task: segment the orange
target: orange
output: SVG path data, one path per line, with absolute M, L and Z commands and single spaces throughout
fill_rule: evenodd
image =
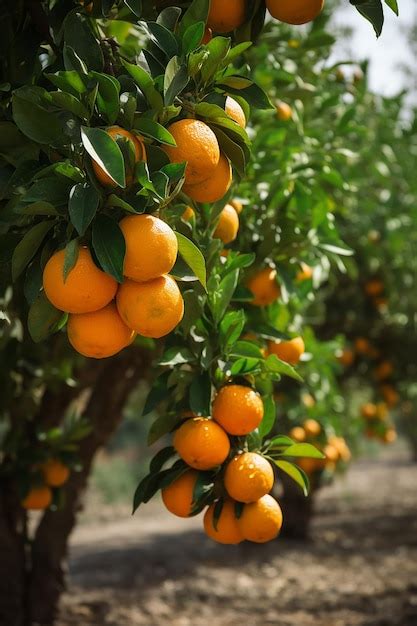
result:
M 227 96 L 225 104 L 225 111 L 229 117 L 233 119 L 237 124 L 243 128 L 246 128 L 246 117 L 244 112 L 240 104 L 236 100 L 229 96 Z
M 344 438 L 343 437 L 331 436 L 328 441 L 329 444 L 337 450 L 339 458 L 347 463 L 351 458 L 351 453 L 348 447 Z
M 271 496 L 267 494 L 255 502 L 245 505 L 240 518 L 238 521 L 238 526 L 245 540 L 247 540 L 258 543 L 264 543 L 272 540 L 276 538 L 281 530 L 283 519 L 281 508 L 276 500 Z
M 393 407 L 397 405 L 399 401 L 399 395 L 397 391 L 390 385 L 384 384 L 386 385 L 382 385 L 381 390 L 383 396 L 385 401 L 389 407 Z
M 389 444 L 394 442 L 397 438 L 397 434 L 394 428 L 389 428 L 384 434 L 382 439 L 384 443 Z
M 246 16 L 246 0 L 227 0 L 225 3 L 224 0 L 211 0 L 210 4 L 210 8 L 207 21 L 207 25 L 214 31 L 218 33 L 227 33 L 234 30 L 243 24 Z
M 42 510 L 47 509 L 50 505 L 52 501 L 52 494 L 51 490 L 48 486 L 41 487 L 32 487 L 26 496 L 21 503 L 22 507 L 27 510 Z
M 242 212 L 243 208 L 243 205 L 241 201 L 235 198 L 231 200 L 230 200 L 229 204 L 235 209 L 238 215 Z
M 239 218 L 237 212 L 230 204 L 226 204 L 220 214 L 218 223 L 213 235 L 214 237 L 222 240 L 224 244 L 230 243 L 236 239 L 239 228 Z
M 185 421 L 174 435 L 173 444 L 180 457 L 191 467 L 198 470 L 208 470 L 222 464 L 226 459 L 230 450 L 230 444 L 228 436 L 222 428 L 215 422 L 209 418 L 198 417 Z
M 388 408 L 385 402 L 379 402 L 376 406 L 376 416 L 379 420 L 383 421 L 387 419 L 389 413 Z
M 365 285 L 365 291 L 368 296 L 378 296 L 382 294 L 384 290 L 384 285 L 382 281 L 380 280 L 375 279 L 368 281 Z
M 249 387 L 231 384 L 221 388 L 214 400 L 212 407 L 212 413 L 213 419 L 223 427 L 225 431 L 232 435 L 241 436 L 248 434 L 257 428 L 263 419 L 264 410 L 263 401 L 259 394 Z
M 303 423 L 303 427 L 306 433 L 307 437 L 317 437 L 321 432 L 321 427 L 319 423 L 315 420 L 313 419 L 308 419 Z
M 183 119 L 172 124 L 167 128 L 176 142 L 176 147 L 170 146 L 164 146 L 165 151 L 172 163 L 180 163 L 187 162 L 185 173 L 185 181 L 186 185 L 195 185 L 205 180 L 214 173 L 219 163 L 220 155 L 219 145 L 216 136 L 207 124 L 201 121 L 193 119 Z
M 206 25 L 205 31 L 204 29 L 204 34 L 202 39 L 201 44 L 208 44 L 211 40 L 213 36 L 213 34 L 212 30 L 208 27 Z
M 176 261 L 178 250 L 177 238 L 170 226 L 160 219 L 151 215 L 144 214 L 140 215 L 130 215 L 122 219 L 119 224 L 124 236 L 126 244 L 126 252 L 124 262 L 124 275 L 136 281 L 148 281 L 170 272 Z
M 184 312 L 184 302 L 180 291 L 176 282 L 172 277 L 164 275 L 147 282 L 140 283 L 132 280 L 127 280 L 120 286 L 117 296 L 117 308 L 122 319 L 127 326 L 144 337 L 159 338 L 168 334 L 180 323 Z
M 346 348 L 337 356 L 338 360 L 343 366 L 348 367 L 352 365 L 354 360 L 354 351 L 348 348 Z
M 84 356 L 99 359 L 113 356 L 129 345 L 133 340 L 135 336 L 135 332 L 125 324 L 118 312 L 115 302 L 110 304 L 97 311 L 83 314 L 71 314 L 68 319 L 67 330 L 68 338 L 70 343 L 75 350 Z
M 269 354 L 274 354 L 281 360 L 293 365 L 297 364 L 305 351 L 305 347 L 303 339 L 300 337 L 296 337 L 287 341 L 282 340 L 270 341 L 268 343 L 268 350 Z
M 370 403 L 366 403 L 361 406 L 361 414 L 364 418 L 369 419 L 375 418 L 377 415 L 377 408 L 375 404 L 368 402 Z
M 247 285 L 250 291 L 253 293 L 254 297 L 251 304 L 257 306 L 266 306 L 271 304 L 279 298 L 280 294 L 280 288 L 276 281 L 277 273 L 274 269 L 267 267 L 251 277 Z
M 360 354 L 364 354 L 364 355 L 368 354 L 372 351 L 372 347 L 368 339 L 362 337 L 358 337 L 355 341 L 355 345 L 356 351 Z
M 48 261 L 43 272 L 43 286 L 48 300 L 58 309 L 68 313 L 87 313 L 103 308 L 113 299 L 117 290 L 117 283 L 115 279 L 98 268 L 95 264 L 88 248 L 82 247 L 79 251 L 77 261 L 65 280 L 63 274 L 65 251 L 61 250 L 55 253 Z
M 291 119 L 293 114 L 290 105 L 284 102 L 279 102 L 276 106 L 276 111 L 278 119 L 285 122 L 290 120 Z
M 375 371 L 375 376 L 377 380 L 384 380 L 390 377 L 393 373 L 394 369 L 392 363 L 388 361 L 384 361 L 379 364 Z
M 221 154 L 218 164 L 210 174 L 209 177 L 195 184 L 184 184 L 183 191 L 193 200 L 197 202 L 202 202 L 213 203 L 223 198 L 231 186 L 232 180 L 232 169 L 229 160 L 225 155 Z
M 144 144 L 139 137 L 124 129 L 118 126 L 114 126 L 105 130 L 116 142 L 119 139 L 128 139 L 134 150 L 134 162 L 136 163 L 147 158 Z M 92 163 L 93 170 L 96 177 L 103 186 L 117 187 L 117 183 L 111 178 L 97 162 L 93 160 Z M 133 169 L 132 164 L 125 163 L 126 173 L 126 185 L 130 185 L 133 181 Z
M 319 15 L 323 8 L 324 4 L 324 0 L 266 0 L 267 9 L 274 18 L 286 23 L 294 25 L 299 25 L 307 23 L 313 20 Z
M 297 442 L 304 442 L 306 438 L 306 433 L 303 427 L 298 426 L 292 428 L 289 433 L 289 437 L 292 439 Z
M 181 216 L 184 221 L 192 221 L 194 218 L 195 220 L 195 212 L 193 208 L 189 206 L 187 206 L 182 215 L 183 216 Z
M 304 263 L 301 263 L 301 268 L 299 272 L 297 273 L 296 278 L 297 282 L 303 282 L 303 281 L 311 279 L 313 275 L 313 269 L 308 265 Z
M 274 473 L 270 463 L 264 457 L 259 454 L 251 452 L 245 452 L 236 456 L 228 463 L 224 477 L 224 485 L 230 497 L 237 501 L 246 503 L 253 502 L 270 492 L 273 486 L 274 480 Z
M 70 471 L 68 467 L 60 461 L 56 459 L 49 459 L 42 467 L 42 471 L 44 478 L 46 484 L 51 487 L 59 487 L 66 483 L 70 475 Z
M 208 508 L 204 516 L 204 530 L 208 537 L 219 543 L 229 545 L 239 544 L 243 541 L 243 537 L 239 528 L 239 524 L 235 514 L 235 503 L 231 501 L 224 501 L 216 527 L 214 524 L 214 517 L 215 503 Z
M 332 444 L 328 443 L 324 448 L 323 452 L 326 457 L 325 461 L 326 465 L 327 465 L 329 461 L 330 463 L 339 461 L 339 452 L 337 448 Z
M 314 398 L 311 394 L 305 393 L 303 395 L 302 393 L 301 399 L 303 403 L 307 408 L 311 408 L 315 406 L 316 402 Z
M 190 517 L 192 510 L 194 489 L 198 476 L 198 472 L 190 470 L 183 474 L 167 487 L 163 488 L 161 494 L 165 507 L 173 514 L 180 517 Z

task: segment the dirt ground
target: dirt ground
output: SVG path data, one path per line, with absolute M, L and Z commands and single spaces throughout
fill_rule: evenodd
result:
M 115 521 L 107 517 L 99 524 L 88 521 L 79 527 L 72 539 L 69 589 L 63 600 L 59 626 L 237 626 L 244 624 L 256 626 L 417 626 L 417 466 L 413 466 L 400 451 L 381 460 L 356 462 L 346 476 L 320 492 L 311 540 L 306 543 L 280 540 L 264 546 L 247 544 L 225 548 L 210 542 L 201 531 L 201 518 L 183 521 L 167 515 L 158 503 L 149 505 L 138 512 L 134 518 L 120 517 Z

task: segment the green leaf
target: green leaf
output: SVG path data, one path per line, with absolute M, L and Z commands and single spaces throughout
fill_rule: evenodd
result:
M 164 102 L 165 106 L 171 105 L 175 99 L 183 90 L 187 85 L 189 81 L 189 77 L 186 65 L 180 65 L 179 62 L 178 57 L 172 57 L 166 68 L 164 79 Z
M 358 11 L 362 15 L 373 25 L 375 32 L 378 38 L 382 31 L 384 20 L 383 8 L 381 0 L 350 0 L 350 3 L 355 6 Z
M 119 146 L 104 130 L 97 128 L 90 128 L 83 126 L 81 129 L 81 134 L 83 145 L 90 156 L 112 179 L 118 185 L 123 188 L 126 186 L 125 177 L 125 169 L 123 155 Z
M 54 176 L 36 179 L 23 198 L 25 202 L 31 203 L 42 202 L 47 202 L 52 205 L 59 206 L 66 205 L 68 201 L 71 184 L 69 180 Z
M 119 283 L 123 283 L 123 266 L 126 248 L 125 239 L 117 221 L 106 215 L 99 214 L 93 223 L 92 234 L 92 240 L 93 248 L 102 269 L 116 279 Z
M 41 342 L 58 328 L 63 320 L 67 317 L 63 312 L 56 309 L 49 301 L 43 291 L 36 299 L 30 308 L 28 316 L 28 327 L 30 335 L 35 343 Z
M 24 294 L 27 301 L 31 306 L 38 296 L 40 291 L 42 287 L 43 277 L 42 269 L 38 258 L 36 258 L 29 266 L 26 272 L 24 286 Z
M 245 325 L 246 319 L 244 311 L 241 310 L 237 311 L 228 311 L 221 321 L 219 329 L 220 331 L 220 339 L 224 350 L 230 349 L 231 353 L 235 352 L 236 343 L 244 343 L 237 341 L 241 334 Z
M 205 259 L 201 252 L 193 242 L 179 232 L 175 232 L 176 237 L 177 237 L 179 253 L 201 283 L 205 290 L 207 289 L 206 278 L 206 272 Z
M 181 28 L 180 30 L 182 37 L 189 27 L 198 22 L 202 22 L 206 23 L 209 11 L 210 5 L 210 0 L 193 0 L 184 15 L 181 21 Z
M 141 67 L 122 60 L 123 65 L 143 93 L 151 107 L 157 111 L 162 111 L 164 104 L 162 97 L 155 87 L 151 76 Z
M 120 91 L 120 82 L 115 78 L 105 74 L 92 71 L 90 74 L 98 83 L 97 104 L 98 109 L 103 118 L 110 124 L 114 124 L 118 117 L 120 109 L 119 97 Z
M 277 467 L 283 471 L 295 481 L 302 489 L 305 496 L 307 496 L 309 491 L 309 480 L 307 476 L 303 470 L 295 465 L 289 462 L 281 460 L 275 460 L 274 462 Z
M 140 18 L 142 13 L 142 0 L 124 0 L 124 2 L 128 8 L 132 11 L 133 14 Z
M 325 455 L 321 452 L 314 446 L 308 443 L 295 443 L 285 449 L 282 453 L 284 456 L 301 457 L 321 459 L 326 459 Z
M 70 218 L 71 222 L 80 236 L 83 236 L 94 217 L 98 208 L 100 198 L 96 189 L 90 183 L 79 183 L 71 189 L 68 208 Z
M 302 382 L 302 378 L 294 368 L 289 364 L 285 362 L 280 360 L 276 355 L 273 354 L 268 356 L 264 363 L 266 370 L 272 373 L 276 373 L 285 375 Z
M 184 55 L 188 54 L 195 50 L 200 44 L 202 40 L 205 30 L 205 26 L 204 22 L 198 22 L 191 25 L 186 31 L 182 39 L 182 50 Z
M 142 134 L 155 140 L 163 144 L 173 146 L 177 146 L 174 138 L 171 134 L 165 127 L 158 123 L 148 118 L 141 117 L 134 120 L 134 129 L 138 131 Z
M 104 63 L 103 54 L 100 46 L 95 36 L 91 27 L 91 20 L 83 14 L 70 11 L 65 19 L 64 24 L 64 36 L 65 44 L 74 50 L 77 55 L 86 65 L 90 70 L 102 71 Z
M 195 414 L 207 417 L 211 415 L 211 380 L 208 372 L 203 372 L 194 378 L 191 384 L 189 392 L 190 409 Z
M 160 402 L 168 396 L 170 392 L 167 384 L 170 372 L 166 371 L 155 379 L 146 399 L 144 407 L 142 411 L 142 417 L 148 414 L 156 408 Z
M 175 449 L 171 446 L 162 449 L 158 451 L 151 461 L 149 469 L 151 473 L 155 473 L 160 471 L 165 463 L 175 455 L 176 453 Z
M 146 22 L 147 29 L 151 34 L 151 38 L 154 43 L 165 53 L 168 59 L 170 59 L 178 54 L 179 50 L 177 40 L 175 36 L 169 29 L 164 27 L 162 24 L 155 22 Z
M 56 114 L 52 113 L 40 104 L 37 94 L 34 87 L 22 87 L 13 92 L 12 101 L 13 118 L 16 124 L 23 134 L 38 143 L 55 145 L 62 141 L 63 133 L 63 128 L 61 123 Z
M 54 74 L 46 73 L 43 75 L 51 82 L 63 92 L 67 92 L 76 97 L 81 94 L 85 93 L 87 90 L 83 77 L 84 76 L 73 70 L 68 71 L 59 71 Z
M 274 426 L 276 419 L 276 408 L 274 400 L 272 396 L 268 396 L 265 398 L 263 398 L 264 410 L 264 415 L 261 423 L 258 428 L 260 436 L 263 438 L 270 433 Z
M 152 445 L 162 437 L 172 431 L 180 420 L 179 416 L 176 414 L 174 415 L 170 414 L 166 414 L 159 417 L 154 421 L 149 430 L 148 434 L 147 443 L 149 446 Z
M 230 302 L 237 285 L 239 274 L 239 270 L 236 270 L 226 275 L 222 280 L 218 288 L 215 292 L 209 294 L 210 305 L 212 310 L 213 316 L 216 322 L 219 323 L 223 317 Z
M 239 96 L 243 98 L 253 107 L 257 109 L 273 109 L 275 108 L 265 92 L 256 84 L 254 83 L 244 86 L 243 81 L 239 86 L 236 80 L 238 77 L 231 77 L 219 83 L 218 87 L 223 89 L 230 94 Z
M 64 282 L 67 280 L 68 276 L 75 265 L 77 261 L 79 253 L 79 243 L 78 239 L 74 239 L 68 243 L 65 249 L 65 252 L 63 268 L 63 274 Z
M 26 233 L 13 252 L 12 261 L 12 278 L 14 282 L 18 278 L 37 252 L 46 235 L 54 225 L 56 221 L 42 221 L 35 225 Z
M 399 14 L 399 12 L 397 0 L 384 0 L 385 2 L 392 11 L 398 16 Z
M 78 117 L 85 121 L 89 119 L 89 113 L 86 107 L 74 96 L 72 94 L 60 92 L 50 92 L 50 96 L 52 104 L 61 109 L 66 110 L 72 113 Z
M 230 356 L 235 357 L 247 357 L 251 358 L 262 359 L 263 355 L 258 345 L 249 341 L 241 340 L 243 341 L 237 341 L 233 344 L 230 352 Z
M 195 361 L 195 357 L 189 349 L 185 347 L 172 347 L 167 350 L 159 360 L 158 365 L 165 367 L 171 366 L 170 367 L 190 362 Z
M 220 37 L 218 36 L 214 38 L 207 44 L 206 48 L 209 53 L 208 57 L 205 61 L 201 68 L 201 75 L 204 81 L 207 83 L 211 82 L 217 71 L 229 52 L 230 48 L 230 39 L 225 37 Z

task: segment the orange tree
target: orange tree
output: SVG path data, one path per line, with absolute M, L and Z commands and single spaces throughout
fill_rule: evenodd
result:
M 52 623 L 63 582 L 62 560 L 95 454 L 114 432 L 127 399 L 139 380 L 147 377 L 153 360 L 157 371 L 144 411 L 158 406 L 162 413 L 150 430 L 150 443 L 173 431 L 173 445 L 159 450 L 135 495 L 135 508 L 161 488 L 166 506 L 178 514 L 194 514 L 207 507 L 204 524 L 208 536 L 227 544 L 247 539 L 261 543 L 278 535 L 282 521 L 279 505 L 269 494 L 273 480 L 270 463 L 292 476 L 306 491 L 308 476 L 291 461 L 300 456 L 322 457 L 310 444 L 298 444 L 286 436 L 268 436 L 275 422 L 273 384 L 282 375 L 299 378 L 293 366 L 273 353 L 265 357 L 259 347 L 241 338 L 247 319 L 243 304 L 257 297 L 257 288 L 247 283 L 245 271 L 255 261 L 255 254 L 234 252 L 221 256 L 222 246 L 236 236 L 237 216 L 223 205 L 234 179 L 243 178 L 251 146 L 244 127 L 251 111 L 271 108 L 270 100 L 251 77 L 245 57 L 251 42 L 262 28 L 266 8 L 263 2 L 235 2 L 225 13 L 221 2 L 198 0 L 175 7 L 173 2 L 146 3 L 136 2 L 45 2 L 3 3 L 6 27 L 1 49 L 1 235 L 2 361 L 0 501 L 0 616 L 8 624 Z M 294 23 L 309 21 L 321 11 L 321 2 L 312 13 L 280 13 L 278 3 L 266 2 L 272 16 Z M 382 4 L 378 1 L 358 7 L 381 29 Z M 278 298 L 279 287 L 274 274 L 267 288 Z M 34 525 L 28 523 L 31 510 L 41 510 Z M 162 350 L 156 339 L 167 337 Z

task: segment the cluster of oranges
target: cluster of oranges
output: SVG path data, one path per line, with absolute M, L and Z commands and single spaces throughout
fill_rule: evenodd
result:
M 365 421 L 365 434 L 368 439 L 376 439 L 386 444 L 393 443 L 397 438 L 397 434 L 395 428 L 389 419 L 389 409 L 386 402 L 380 402 L 376 403 L 368 402 L 361 405 L 361 414 Z
M 168 275 L 176 261 L 178 246 L 175 234 L 167 224 L 155 216 L 145 214 L 126 216 L 119 223 L 126 245 L 126 252 L 124 262 L 124 281 L 120 286 L 114 278 L 97 267 L 87 246 L 80 247 L 76 263 L 65 278 L 64 274 L 65 250 L 58 251 L 48 260 L 43 273 L 43 285 L 46 296 L 56 308 L 69 314 L 67 328 L 68 338 L 75 350 L 87 357 L 100 358 L 112 356 L 130 344 L 134 339 L 137 333 L 145 337 L 158 338 L 170 333 L 182 319 L 184 308 L 182 295 L 174 279 Z
M 385 310 L 387 306 L 388 301 L 384 294 L 385 288 L 383 281 L 378 278 L 374 278 L 365 283 L 364 290 L 366 294 L 375 308 L 381 312 Z
M 339 462 L 347 463 L 351 458 L 351 453 L 347 444 L 344 438 L 333 435 L 327 436 L 318 422 L 313 419 L 306 419 L 302 425 L 293 427 L 288 434 L 291 438 L 299 443 L 307 442 L 314 443 L 315 446 L 322 451 L 325 457 L 324 459 L 306 458 L 300 459 L 299 465 L 306 473 L 310 475 L 323 470 L 334 471 Z
M 27 510 L 43 510 L 49 507 L 52 501 L 53 494 L 52 489 L 61 487 L 66 483 L 70 475 L 70 471 L 68 467 L 58 459 L 50 459 L 35 470 L 40 472 L 41 479 L 37 485 L 31 488 L 21 503 L 23 508 Z
M 170 512 L 181 517 L 187 517 L 200 512 L 195 501 L 196 486 L 201 472 L 212 472 L 211 492 L 215 500 L 207 508 L 204 517 L 204 530 L 209 537 L 222 544 L 237 544 L 244 540 L 260 543 L 270 541 L 278 535 L 282 525 L 282 514 L 278 503 L 269 493 L 274 485 L 274 474 L 271 464 L 261 454 L 240 449 L 237 437 L 244 437 L 256 429 L 263 419 L 264 409 L 262 398 L 252 388 L 235 384 L 228 384 L 219 390 L 212 404 L 212 418 L 196 417 L 187 418 L 175 432 L 173 442 L 175 450 L 189 468 L 178 478 L 161 492 L 163 501 Z
M 229 0 L 225 2 L 222 0 L 211 0 L 209 13 L 207 22 L 207 26 L 212 30 L 219 33 L 228 33 L 240 27 L 248 17 L 248 11 L 250 3 L 246 0 Z M 266 5 L 269 12 L 272 17 L 286 23 L 294 25 L 299 25 L 307 23 L 313 20 L 319 15 L 323 8 L 324 4 L 324 0 L 266 0 Z

